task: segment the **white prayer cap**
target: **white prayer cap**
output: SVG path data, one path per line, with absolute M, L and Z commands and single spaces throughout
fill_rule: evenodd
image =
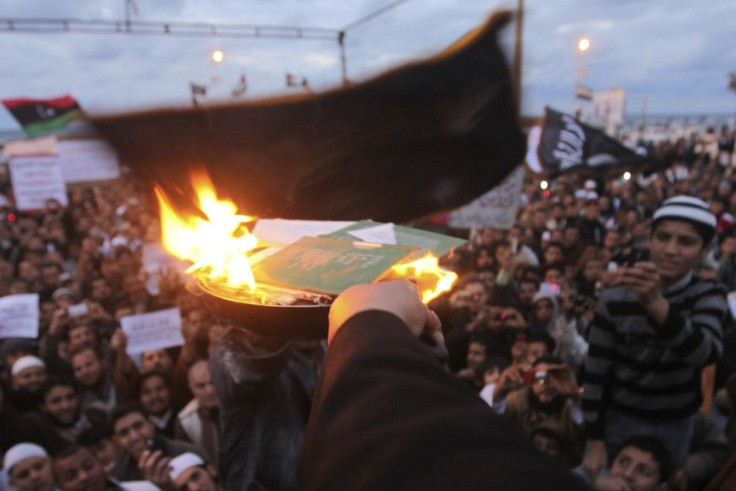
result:
M 586 180 L 584 184 L 584 186 L 586 189 L 595 190 L 597 187 L 597 185 L 595 181 L 593 180 Z
M 597 200 L 599 196 L 598 195 L 595 191 L 591 191 L 586 194 L 586 199 L 589 200 Z
M 585 189 L 579 189 L 575 191 L 575 197 L 578 198 L 586 198 L 587 192 Z
M 12 366 L 11 372 L 11 376 L 15 376 L 22 371 L 28 368 L 35 367 L 40 367 L 45 368 L 46 366 L 44 362 L 39 358 L 35 356 L 28 355 L 20 358 L 15 361 Z
M 113 247 L 122 246 L 128 247 L 129 245 L 129 241 L 124 237 L 120 236 L 116 236 L 111 240 L 111 244 Z
M 660 207 L 655 212 L 653 218 L 653 229 L 659 221 L 666 219 L 675 219 L 685 221 L 693 224 L 701 235 L 705 244 L 708 244 L 712 239 L 716 231 L 717 220 L 714 214 L 710 210 L 708 204 L 697 198 L 683 195 L 679 195 L 664 201 Z
M 30 457 L 43 457 L 47 458 L 48 456 L 47 452 L 39 445 L 31 443 L 19 443 L 10 448 L 5 454 L 4 458 L 3 467 L 6 471 L 10 471 L 14 465 Z
M 195 466 L 204 466 L 204 461 L 197 455 L 190 452 L 186 452 L 172 459 L 169 464 L 171 469 L 169 475 L 172 481 L 174 481 L 186 470 Z

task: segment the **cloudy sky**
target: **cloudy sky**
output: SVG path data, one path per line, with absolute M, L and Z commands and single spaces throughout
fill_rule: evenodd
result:
M 538 0 L 526 0 L 524 35 L 523 112 L 527 115 L 540 115 L 546 104 L 566 111 L 571 104 L 577 64 L 582 63 L 586 75 L 583 82 L 596 90 L 622 86 L 628 91 L 627 114 L 640 115 L 646 97 L 648 113 L 707 114 L 736 114 L 736 94 L 727 90 L 728 72 L 736 70 L 736 3 L 732 0 Z M 336 40 L 280 40 L 237 38 L 153 36 L 110 34 L 31 34 L 9 33 L 6 26 L 0 27 L 0 98 L 27 97 L 49 98 L 69 93 L 91 112 L 189 103 L 191 81 L 209 86 L 209 97 L 227 97 L 243 72 L 248 78 L 247 98 L 256 98 L 298 89 L 285 89 L 285 71 L 307 78 L 316 90 L 336 86 L 340 80 L 340 57 Z M 483 21 L 494 8 L 516 6 L 516 1 L 476 0 L 408 0 L 372 20 L 347 31 L 346 48 L 348 76 L 357 81 L 409 60 L 434 54 Z M 138 12 L 133 21 L 190 22 L 271 25 L 340 29 L 395 0 L 136 0 Z M 123 20 L 125 0 L 0 0 L 0 18 L 53 18 Z M 592 48 L 577 61 L 575 44 L 582 35 L 592 40 Z M 0 130 L 19 128 L 4 108 L 0 110 Z M 209 59 L 213 49 L 222 49 L 226 59 L 218 66 Z M 514 30 L 508 29 L 505 41 L 511 54 Z

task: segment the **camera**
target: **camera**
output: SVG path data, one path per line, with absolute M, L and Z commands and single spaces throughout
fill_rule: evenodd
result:
M 544 384 L 547 378 L 547 370 L 533 368 L 524 372 L 523 373 L 523 378 L 524 384 L 528 385 L 532 385 L 536 383 Z

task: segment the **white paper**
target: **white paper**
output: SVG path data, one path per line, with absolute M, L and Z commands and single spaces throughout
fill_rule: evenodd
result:
M 12 186 L 15 194 L 17 210 L 23 211 L 44 210 L 48 199 L 55 199 L 65 208 L 68 204 L 66 187 L 57 157 L 51 156 L 40 156 L 38 157 L 18 157 L 10 159 L 9 167 Z
M 59 161 L 65 183 L 75 183 L 111 180 L 118 178 L 120 174 L 117 156 L 114 150 L 103 140 L 86 139 L 88 140 L 63 140 L 58 143 Z
M 34 339 L 38 337 L 39 321 L 39 294 L 18 294 L 5 296 L 0 298 L 0 338 L 29 338 Z
M 363 241 L 376 243 L 396 245 L 397 243 L 396 236 L 393 223 L 387 223 L 371 227 L 363 228 L 363 229 L 348 231 L 349 234 L 358 238 Z
M 731 313 L 734 318 L 736 318 L 736 291 L 732 292 L 730 292 L 727 297 L 729 306 L 731 310 Z
M 320 235 L 329 234 L 356 223 L 353 221 L 322 221 L 300 220 L 276 219 L 259 219 L 254 228 L 253 233 L 260 241 L 270 242 L 277 244 L 290 244 L 298 240 L 303 237 L 315 237 Z
M 166 348 L 183 345 L 184 341 L 181 331 L 182 321 L 180 312 L 178 308 L 174 308 L 138 315 L 121 317 L 121 327 L 127 338 L 127 351 L 130 356 L 149 350 Z

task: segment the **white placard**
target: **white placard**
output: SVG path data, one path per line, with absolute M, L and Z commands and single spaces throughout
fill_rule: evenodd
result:
M 179 308 L 174 308 L 138 315 L 121 317 L 121 327 L 127 338 L 127 351 L 129 355 L 139 354 L 147 350 L 160 349 L 184 345 L 184 340 L 181 332 L 182 320 Z
M 349 234 L 356 237 L 365 242 L 378 243 L 385 244 L 396 245 L 397 241 L 393 223 L 388 223 L 370 227 L 349 231 Z
M 38 336 L 39 322 L 39 294 L 17 294 L 5 296 L 0 298 L 0 338 L 27 338 L 36 339 Z
M 57 156 L 39 156 L 37 157 L 21 157 L 11 158 L 9 164 L 11 181 L 15 196 L 17 209 L 21 211 L 45 210 L 47 200 L 55 199 L 65 208 L 68 204 L 66 188 Z
M 324 221 L 300 220 L 278 219 L 259 219 L 253 230 L 253 234 L 261 241 L 270 242 L 280 244 L 290 244 L 298 240 L 303 237 L 314 237 L 331 233 L 356 223 L 353 221 Z
M 449 216 L 448 224 L 452 227 L 459 228 L 487 228 L 510 229 L 514 224 L 520 199 L 524 172 L 521 166 L 513 171 L 497 186 L 479 198 L 467 205 L 452 212 Z
M 59 162 L 65 183 L 75 183 L 110 180 L 118 178 L 120 175 L 117 156 L 114 150 L 104 140 L 71 140 L 58 142 Z

